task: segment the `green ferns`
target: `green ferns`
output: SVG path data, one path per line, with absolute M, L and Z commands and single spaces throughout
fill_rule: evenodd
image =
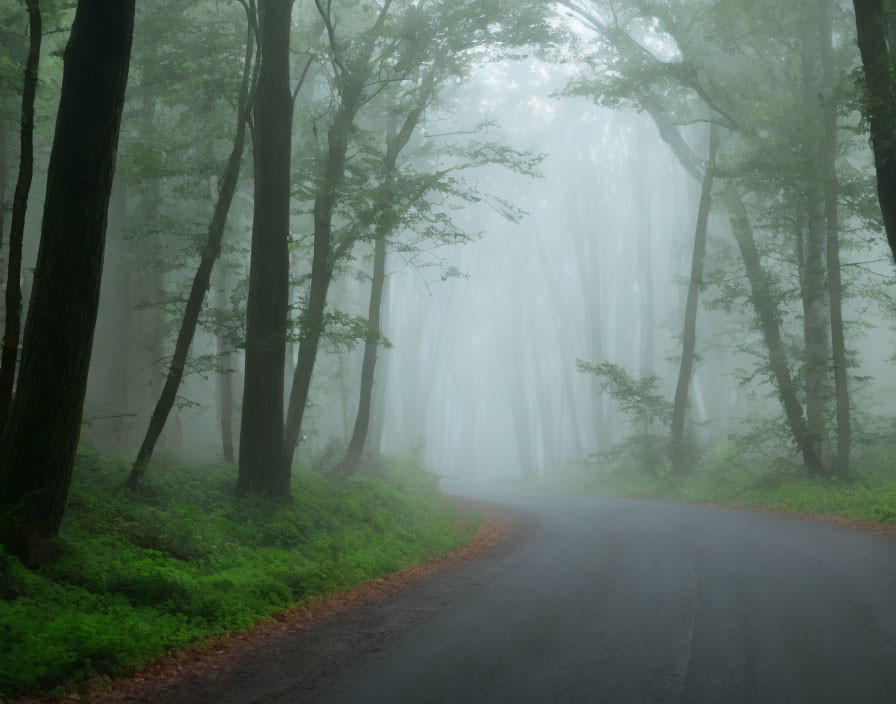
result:
M 56 559 L 36 573 L 26 569 L 15 559 L 0 552 L 0 696 L 61 692 L 62 686 L 94 676 L 123 674 L 149 659 L 207 637 L 243 629 L 279 611 L 446 553 L 468 541 L 479 525 L 475 515 L 458 522 L 455 508 L 435 491 L 433 479 L 405 460 L 386 467 L 383 478 L 333 482 L 313 473 L 296 475 L 293 503 L 273 506 L 260 498 L 233 500 L 234 468 L 216 466 L 177 468 L 157 474 L 135 497 L 121 488 L 126 472 L 124 465 L 76 473 Z

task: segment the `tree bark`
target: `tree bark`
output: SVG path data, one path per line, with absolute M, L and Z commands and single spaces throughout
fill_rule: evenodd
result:
M 374 261 L 368 317 L 369 325 L 368 336 L 365 342 L 360 389 L 359 407 L 347 451 L 341 467 L 341 474 L 351 476 L 357 468 L 366 439 L 370 421 L 371 404 L 379 339 L 381 332 L 380 310 L 385 279 L 386 247 L 386 233 L 382 230 L 377 233 L 375 242 Z
M 838 83 L 833 42 L 833 24 L 834 0 L 818 0 L 819 10 L 821 53 L 823 77 L 824 146 L 825 214 L 832 352 L 835 385 L 837 432 L 837 449 L 834 470 L 839 477 L 846 477 L 849 472 L 851 447 L 851 418 L 848 376 L 848 358 L 846 349 L 842 308 L 842 287 L 840 265 L 839 218 L 838 208 L 839 186 L 836 162 L 837 154 L 837 105 L 833 96 Z
M 230 342 L 220 329 L 217 335 L 217 347 L 219 363 L 221 370 L 218 376 L 220 390 L 219 399 L 222 446 L 224 461 L 230 463 L 235 462 L 232 425 L 233 413 L 233 376 L 231 371 L 233 363 L 233 351 Z M 218 309 L 224 311 L 227 305 L 226 286 L 228 278 L 221 276 L 221 286 L 218 292 Z
M 828 375 L 828 361 L 830 357 L 829 322 L 827 288 L 824 181 L 817 177 L 816 170 L 822 158 L 824 125 L 823 116 L 818 100 L 822 87 L 819 55 L 818 24 L 810 21 L 814 14 L 808 14 L 801 55 L 803 99 L 807 114 L 811 117 L 804 131 L 804 148 L 807 158 L 806 163 L 813 168 L 807 179 L 802 193 L 806 214 L 807 227 L 804 248 L 804 266 L 801 281 L 804 321 L 804 372 L 807 427 L 817 454 L 821 457 L 826 433 L 826 402 L 829 394 Z M 809 8 L 811 13 L 817 8 Z
M 290 393 L 283 444 L 281 448 L 281 471 L 289 476 L 300 434 L 314 368 L 323 331 L 327 298 L 336 259 L 332 251 L 332 218 L 337 196 L 337 189 L 343 178 L 349 131 L 354 121 L 359 93 L 349 88 L 350 94 L 344 95 L 328 135 L 328 154 L 323 181 L 316 197 L 313 210 L 314 226 L 312 262 L 308 304 L 302 319 L 303 332 Z
M 769 367 L 780 399 L 791 436 L 801 453 L 807 470 L 812 474 L 819 474 L 823 472 L 821 461 L 811 441 L 787 361 L 786 351 L 780 333 L 777 307 L 771 295 L 765 273 L 762 268 L 754 234 L 745 205 L 740 195 L 730 183 L 726 183 L 721 195 L 735 239 L 740 250 L 751 289 L 751 300 L 769 357 Z M 702 179 L 695 156 L 683 139 L 677 128 L 666 120 L 657 106 L 649 102 L 645 104 L 645 109 L 655 122 L 661 136 L 676 156 L 683 167 L 697 180 Z
M 205 246 L 194 277 L 175 345 L 175 349 L 161 393 L 153 412 L 145 435 L 127 481 L 128 488 L 134 490 L 152 457 L 155 447 L 174 405 L 184 373 L 190 347 L 192 343 L 206 293 L 209 287 L 213 267 L 219 256 L 226 223 L 239 177 L 245 141 L 247 110 L 249 100 L 254 48 L 253 33 L 250 20 L 243 73 L 237 109 L 237 123 L 233 147 L 223 174 L 218 197 L 209 226 Z
M 655 301 L 651 244 L 652 230 L 652 220 L 648 193 L 646 203 L 642 199 L 635 205 L 640 212 L 632 214 L 639 220 L 638 258 L 639 294 L 638 299 L 639 321 L 639 376 L 643 379 L 654 374 L 655 366 Z M 642 165 L 646 168 L 646 160 L 641 158 Z
M 823 466 L 813 444 L 787 361 L 786 351 L 780 333 L 777 307 L 772 297 L 767 278 L 762 267 L 752 228 L 743 202 L 731 183 L 726 183 L 722 197 L 728 211 L 732 229 L 741 253 L 751 289 L 751 301 L 757 316 L 759 327 L 769 354 L 769 367 L 781 401 L 789 430 L 803 457 L 804 465 L 810 474 L 823 474 Z
M 891 249 L 896 257 L 896 76 L 894 72 L 894 63 L 887 44 L 887 23 L 882 0 L 853 0 L 856 18 L 858 44 L 861 53 L 867 93 L 867 112 L 878 182 L 878 193 L 884 225 Z
M 371 404 L 379 339 L 381 334 L 381 309 L 385 283 L 386 239 L 398 224 L 400 215 L 395 200 L 394 185 L 397 160 L 402 150 L 406 147 L 418 125 L 433 87 L 432 80 L 426 79 L 419 104 L 411 110 L 400 129 L 395 131 L 390 119 L 387 128 L 387 146 L 383 164 L 385 173 L 377 222 L 375 240 L 374 265 L 368 316 L 369 328 L 363 356 L 360 394 L 358 411 L 347 451 L 341 465 L 341 474 L 352 475 L 357 468 L 366 440 L 370 422 Z
M 683 338 L 683 348 L 677 385 L 674 400 L 671 430 L 673 468 L 679 474 L 686 474 L 690 468 L 686 466 L 683 440 L 686 412 L 688 405 L 688 394 L 693 375 L 699 293 L 702 286 L 706 250 L 708 223 L 711 208 L 715 166 L 719 145 L 719 136 L 718 127 L 713 124 L 710 128 L 709 155 L 704 172 L 697 218 L 690 277 L 686 303 Z
M 266 493 L 271 499 L 289 499 L 290 477 L 283 467 L 283 404 L 285 355 L 289 284 L 290 173 L 293 102 L 289 76 L 290 56 L 289 44 L 292 0 L 262 0 L 259 7 L 261 18 L 261 64 L 254 110 L 255 158 L 254 207 L 245 350 L 245 379 L 242 409 L 237 497 L 252 492 Z
M 6 140 L 7 136 L 6 131 L 2 125 L 0 125 L 0 261 L 4 261 L 2 252 L 6 233 L 6 220 L 8 177 L 8 170 Z M 4 283 L 4 272 L 0 266 L 0 288 L 2 288 Z M 5 326 L 5 309 L 0 316 L 0 322 Z M 0 110 L 3 110 L 3 101 L 0 99 Z
M 0 540 L 7 551 L 34 565 L 46 551 L 46 540 L 57 534 L 63 515 L 77 446 L 99 296 L 106 222 L 129 64 L 134 21 L 134 0 L 79 0 L 64 57 L 64 68 L 54 141 L 50 157 L 41 236 L 32 298 L 26 323 L 19 384 L 0 443 L 0 496 L 5 505 L 0 512 Z
M 29 22 L 29 49 L 24 74 L 21 119 L 19 172 L 13 200 L 9 244 L 7 283 L 5 295 L 5 323 L 2 350 L 0 357 L 0 426 L 6 416 L 11 402 L 16 376 L 21 329 L 22 307 L 21 278 L 22 254 L 26 213 L 33 172 L 34 105 L 37 85 L 42 35 L 42 18 L 38 0 L 26 0 Z

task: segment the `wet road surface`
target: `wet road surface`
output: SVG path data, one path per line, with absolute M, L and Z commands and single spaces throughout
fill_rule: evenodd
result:
M 517 536 L 471 561 L 430 576 L 406 591 L 372 602 L 269 647 L 203 687 L 177 693 L 166 701 L 367 703 L 490 702 L 690 702 L 734 704 L 738 702 L 847 703 L 896 702 L 896 542 L 892 539 L 815 521 L 741 511 L 615 499 L 475 489 L 464 493 L 496 504 L 522 518 Z

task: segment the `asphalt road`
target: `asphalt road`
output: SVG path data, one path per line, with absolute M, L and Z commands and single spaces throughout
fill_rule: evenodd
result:
M 224 676 L 215 692 L 192 692 L 188 701 L 361 703 L 588 702 L 707 702 L 857 703 L 896 702 L 896 540 L 819 522 L 741 511 L 589 497 L 476 492 L 472 494 L 525 516 L 520 533 L 505 545 L 467 563 L 432 576 L 406 592 L 370 603 L 325 625 L 331 632 L 273 647 L 256 661 Z

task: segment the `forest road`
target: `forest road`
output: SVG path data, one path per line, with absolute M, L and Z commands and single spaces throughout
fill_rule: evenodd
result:
M 604 498 L 465 488 L 463 494 L 523 515 L 522 527 L 511 540 L 470 561 L 436 573 L 396 595 L 374 600 L 280 643 L 221 676 L 208 691 L 194 690 L 182 701 L 363 703 L 594 702 L 818 703 L 859 704 L 896 701 L 896 542 L 891 539 L 811 520 L 734 510 Z

